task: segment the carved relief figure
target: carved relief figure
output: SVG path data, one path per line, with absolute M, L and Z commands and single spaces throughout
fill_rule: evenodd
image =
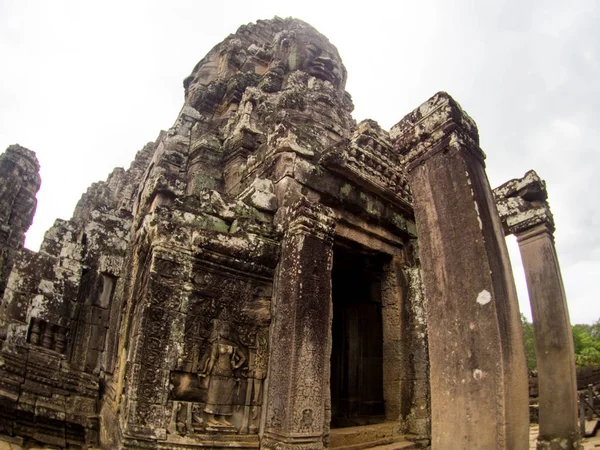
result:
M 256 353 L 252 372 L 253 384 L 253 393 L 254 393 L 252 401 L 253 409 L 253 418 L 256 419 L 258 414 L 258 410 L 257 406 L 261 404 L 262 394 L 262 384 L 267 374 L 268 342 L 268 329 L 263 329 L 256 334 Z
M 309 408 L 305 408 L 302 412 L 302 417 L 300 421 L 299 428 L 301 432 L 308 432 L 313 431 L 313 425 L 314 421 L 313 414 L 313 410 Z
M 226 418 L 233 414 L 233 394 L 237 381 L 234 377 L 234 371 L 242 366 L 247 359 L 231 339 L 231 327 L 229 323 L 216 319 L 213 328 L 210 339 L 211 343 L 210 356 L 207 360 L 203 372 L 198 374 L 201 377 L 208 377 L 207 397 L 204 412 L 209 415 L 207 426 L 218 428 L 234 427 Z

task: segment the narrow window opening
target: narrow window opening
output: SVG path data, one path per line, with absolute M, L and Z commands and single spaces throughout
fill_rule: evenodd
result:
M 111 303 L 114 292 L 115 286 L 117 281 L 117 277 L 105 273 L 100 274 L 102 286 L 101 290 L 98 296 L 97 305 L 105 309 L 109 308 Z

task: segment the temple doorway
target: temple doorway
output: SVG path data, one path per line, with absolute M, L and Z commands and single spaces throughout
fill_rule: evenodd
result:
M 331 373 L 332 428 L 351 427 L 382 422 L 385 416 L 383 389 L 383 345 L 381 287 L 383 260 L 382 255 L 344 241 L 335 243 L 332 273 L 332 295 L 333 307 Z

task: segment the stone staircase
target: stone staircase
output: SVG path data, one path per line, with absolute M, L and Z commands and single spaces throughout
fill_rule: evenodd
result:
M 397 422 L 385 422 L 384 423 L 346 428 L 331 429 L 329 449 L 334 450 L 409 450 L 423 448 L 413 441 L 416 436 L 401 434 Z

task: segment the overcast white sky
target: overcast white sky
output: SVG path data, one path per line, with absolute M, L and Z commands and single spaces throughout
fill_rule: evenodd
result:
M 556 240 L 573 323 L 592 323 L 600 317 L 600 234 L 599 185 L 597 179 L 600 161 L 596 148 L 600 139 L 600 3 L 594 0 L 562 0 L 487 2 L 475 0 L 333 2 L 319 1 L 117 1 L 57 1 L 0 0 L 0 152 L 14 142 L 35 150 L 41 165 L 42 186 L 38 196 L 37 214 L 27 237 L 27 247 L 37 250 L 45 232 L 57 217 L 69 219 L 78 198 L 92 182 L 105 179 L 114 166 L 128 167 L 137 150 L 173 123 L 183 101 L 182 81 L 208 51 L 240 25 L 260 19 L 293 16 L 312 24 L 336 45 L 349 72 L 347 88 L 354 98 L 356 119 L 372 118 L 388 129 L 438 90 L 448 91 L 477 122 L 487 160 L 488 175 L 494 187 L 533 168 L 546 180 L 557 227 Z M 509 246 L 523 313 L 531 318 L 517 246 L 511 239 Z

